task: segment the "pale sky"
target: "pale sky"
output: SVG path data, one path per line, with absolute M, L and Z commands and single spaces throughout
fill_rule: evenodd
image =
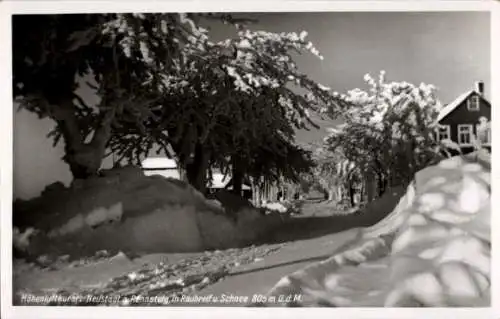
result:
M 380 70 L 385 70 L 387 81 L 406 81 L 417 85 L 422 82 L 435 85 L 438 89 L 438 96 L 443 104 L 449 103 L 460 94 L 474 87 L 474 81 L 484 81 L 486 98 L 490 97 L 490 16 L 488 12 L 318 12 L 314 13 L 278 13 L 240 14 L 243 16 L 258 19 L 259 23 L 249 28 L 279 32 L 307 30 L 309 38 L 324 57 L 323 62 L 310 54 L 299 56 L 297 60 L 300 69 L 317 81 L 340 93 L 357 87 L 364 88 L 363 75 L 369 73 L 376 77 Z M 213 37 L 224 38 L 232 34 L 216 24 L 212 29 Z M 304 139 L 316 139 L 325 133 L 322 131 L 317 134 L 312 133 Z
M 316 80 L 339 92 L 352 89 L 363 85 L 363 76 L 366 72 L 377 76 L 380 70 L 385 70 L 389 80 L 400 80 L 418 84 L 422 82 L 437 85 L 442 103 L 447 103 L 473 86 L 474 81 L 481 80 L 485 82 L 487 97 L 490 86 L 490 20 L 488 12 L 320 12 L 316 13 L 280 13 L 240 14 L 260 20 L 257 25 L 250 26 L 251 29 L 261 29 L 278 32 L 307 30 L 310 39 L 326 59 L 322 61 L 310 55 L 302 56 L 297 59 L 300 68 Z M 225 37 L 231 33 L 212 27 L 213 37 Z

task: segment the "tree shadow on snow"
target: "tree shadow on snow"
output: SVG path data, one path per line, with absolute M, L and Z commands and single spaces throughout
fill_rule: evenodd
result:
M 237 276 L 257 272 L 265 270 L 287 266 L 303 263 L 309 263 L 320 262 L 327 259 L 340 252 L 342 252 L 351 247 L 352 247 L 352 241 L 347 241 L 347 242 L 333 250 L 330 253 L 312 257 L 305 258 L 301 258 L 289 261 L 273 264 L 268 265 L 264 265 L 261 267 L 238 271 L 231 272 L 228 276 Z
M 256 268 L 245 270 L 231 272 L 228 276 L 237 276 L 252 273 L 270 269 L 282 267 L 306 262 L 310 263 L 315 262 L 319 262 L 328 258 L 331 257 L 331 254 L 324 254 L 326 255 L 319 256 L 300 259 L 269 265 L 264 266 Z

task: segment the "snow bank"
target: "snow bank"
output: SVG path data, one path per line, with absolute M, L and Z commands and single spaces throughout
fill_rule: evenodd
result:
M 454 157 L 427 168 L 417 173 L 413 182 L 402 196 L 392 212 L 375 225 L 360 229 L 359 236 L 347 249 L 319 263 L 315 263 L 284 278 L 274 286 L 267 295 L 302 294 L 304 301 L 301 306 L 316 306 L 320 305 L 361 307 L 365 306 L 383 306 L 390 307 L 413 306 L 442 307 L 447 306 L 490 307 L 491 270 L 490 239 L 491 226 L 490 217 L 491 213 L 490 164 L 489 158 L 483 154 L 479 156 Z M 366 208 L 375 214 L 387 207 L 392 195 L 388 194 Z
M 111 251 L 129 251 L 145 253 L 162 252 L 187 252 L 229 248 L 250 243 L 263 233 L 268 231 L 280 221 L 275 218 L 263 215 L 249 203 L 245 205 L 232 205 L 226 200 L 209 200 L 191 186 L 181 181 L 156 175 L 147 177 L 137 166 L 103 171 L 103 176 L 83 181 L 76 179 L 69 188 L 49 186 L 41 197 L 15 204 L 14 223 L 18 228 L 16 245 L 27 254 L 69 254 L 73 256 L 87 255 L 103 249 Z M 36 234 L 20 235 L 29 227 L 38 230 Z M 26 243 L 29 236 L 30 244 Z

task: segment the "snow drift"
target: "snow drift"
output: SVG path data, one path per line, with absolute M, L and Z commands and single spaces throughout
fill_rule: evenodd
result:
M 48 186 L 40 197 L 27 201 L 18 201 L 14 206 L 14 223 L 16 227 L 14 244 L 21 254 L 34 255 L 46 254 L 53 255 L 70 255 L 76 257 L 92 254 L 99 250 L 120 251 L 140 253 L 169 252 L 188 252 L 237 247 L 249 244 L 281 222 L 282 218 L 279 214 L 264 215 L 249 203 L 245 205 L 239 204 L 226 210 L 229 200 L 209 200 L 188 184 L 181 181 L 156 175 L 146 177 L 139 167 L 129 167 L 102 171 L 102 176 L 86 180 L 75 180 L 68 189 L 58 182 Z
M 489 155 L 475 154 L 450 158 L 417 173 L 414 180 L 393 210 L 384 219 L 372 226 L 359 229 L 359 236 L 348 248 L 319 263 L 315 263 L 280 280 L 268 295 L 302 294 L 303 300 L 293 306 L 376 307 L 424 306 L 435 307 L 486 307 L 490 305 L 491 265 L 490 247 L 491 215 L 490 162 Z M 368 206 L 365 213 L 380 214 L 386 195 Z

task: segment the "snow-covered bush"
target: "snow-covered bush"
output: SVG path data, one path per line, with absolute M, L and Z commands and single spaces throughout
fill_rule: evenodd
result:
M 288 211 L 288 207 L 283 204 L 284 203 L 276 202 L 270 202 L 263 205 L 263 207 L 269 211 L 275 211 L 281 213 L 285 213 Z

